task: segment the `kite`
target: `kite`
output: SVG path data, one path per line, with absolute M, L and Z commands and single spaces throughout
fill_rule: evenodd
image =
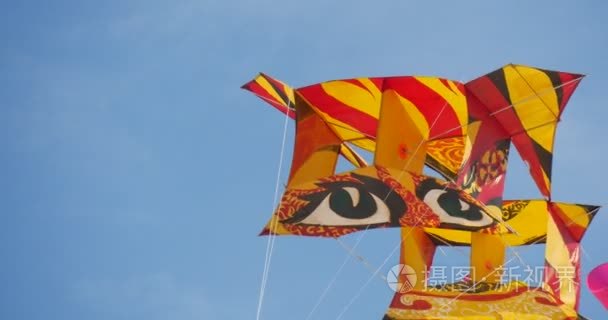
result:
M 366 77 L 328 81 L 295 89 L 263 73 L 242 86 L 295 121 L 295 144 L 288 181 L 277 208 L 262 231 L 261 235 L 292 235 L 336 238 L 351 233 L 376 228 L 401 227 L 400 263 L 411 267 L 418 277 L 416 283 L 409 285 L 407 277 L 400 275 L 399 280 L 405 289 L 397 291 L 383 319 L 577 319 L 580 291 L 580 243 L 599 206 L 557 202 L 551 196 L 552 163 L 555 132 L 566 105 L 584 75 L 510 64 L 466 83 L 439 77 L 416 76 Z M 501 282 L 506 248 L 545 243 L 544 279 L 541 287 L 533 287 L 519 281 Z M 463 281 L 437 287 L 427 285 L 428 275 L 437 246 L 470 246 L 470 266 L 474 271 Z M 528 167 L 530 175 L 544 199 L 502 199 L 512 145 Z M 348 172 L 336 172 L 339 156 L 354 165 Z M 357 153 L 358 148 L 373 154 L 372 164 Z M 440 177 L 424 174 L 425 167 L 435 171 Z
M 589 274 L 587 278 L 587 283 L 590 290 L 603 305 L 608 310 L 608 263 L 604 263 L 594 268 Z

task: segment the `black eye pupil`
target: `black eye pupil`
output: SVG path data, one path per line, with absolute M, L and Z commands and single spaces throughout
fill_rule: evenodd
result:
M 479 220 L 483 218 L 482 214 L 477 206 L 471 205 L 468 210 L 463 211 L 460 203 L 460 199 L 458 194 L 456 191 L 447 189 L 446 192 L 439 196 L 437 200 L 438 204 L 445 212 L 454 217 L 464 218 L 468 220 Z
M 343 189 L 339 189 L 331 193 L 329 200 L 329 206 L 332 211 L 345 218 L 354 219 L 364 219 L 373 216 L 377 210 L 377 206 L 372 196 L 368 192 L 358 189 L 359 197 L 358 202 L 355 207 L 353 199 L 348 191 Z

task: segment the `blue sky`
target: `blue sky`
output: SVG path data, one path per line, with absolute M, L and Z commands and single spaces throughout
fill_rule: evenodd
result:
M 238 88 L 261 70 L 296 86 L 337 78 L 407 74 L 436 75 L 466 81 L 510 62 L 588 74 L 569 104 L 557 135 L 553 183 L 555 200 L 605 205 L 605 130 L 608 41 L 605 19 L 608 5 L 603 1 L 424 2 L 396 1 L 254 1 L 186 0 L 164 1 L 6 1 L 0 4 L 0 168 L 0 213 L 3 221 L 0 236 L 0 319 L 254 319 L 267 239 L 256 236 L 272 210 L 283 123 L 282 115 Z M 304 319 L 347 254 L 333 239 L 277 238 L 261 319 Z M 361 263 L 350 261 L 315 314 L 315 319 L 334 319 L 371 275 Z M 393 294 L 381 280 L 374 280 L 345 314 L 345 319 L 380 319 Z M 601 211 L 584 241 L 583 271 L 608 260 L 605 244 L 606 213 Z M 398 240 L 398 230 L 380 230 L 367 232 L 357 251 L 378 267 Z M 538 195 L 519 162 L 513 161 L 507 184 L 507 198 L 530 198 Z M 605 318 L 606 313 L 585 288 L 580 311 L 593 319 Z M 467 260 L 454 251 L 437 258 L 450 263 Z M 541 248 L 524 253 L 528 260 L 540 263 Z M 343 238 L 351 246 L 356 240 L 356 235 Z M 398 261 L 395 255 L 382 272 Z

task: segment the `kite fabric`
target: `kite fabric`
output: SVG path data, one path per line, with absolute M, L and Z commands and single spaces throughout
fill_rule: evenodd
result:
M 587 283 L 590 290 L 606 309 L 608 309 L 608 263 L 604 263 L 594 268 L 589 274 L 587 278 Z
M 444 317 L 458 319 L 482 319 L 484 314 L 489 319 L 576 319 L 580 293 L 580 243 L 599 206 L 554 202 L 551 196 L 551 182 L 554 139 L 558 123 L 566 105 L 583 75 L 511 64 L 465 83 L 439 77 L 417 76 L 367 77 L 328 81 L 295 89 L 263 73 L 242 86 L 296 121 L 294 151 L 287 185 L 276 210 L 261 234 L 338 237 L 354 232 L 375 228 L 398 227 L 402 230 L 401 263 L 410 266 L 420 281 L 394 296 L 385 319 L 435 319 Z M 507 247 L 522 246 L 543 243 L 546 247 L 543 285 L 537 289 L 520 282 L 506 283 L 500 281 Z M 471 246 L 470 264 L 475 271 L 466 282 L 447 285 L 440 288 L 427 288 L 427 278 L 436 246 Z M 512 144 L 529 168 L 530 176 L 545 199 L 502 200 Z M 355 167 L 347 172 L 335 172 L 340 155 Z M 374 159 L 369 165 L 356 148 L 372 153 Z M 422 173 L 426 167 L 440 173 L 441 179 Z M 566 267 L 572 275 L 566 279 L 561 273 Z M 399 277 L 400 283 L 408 283 L 407 277 Z

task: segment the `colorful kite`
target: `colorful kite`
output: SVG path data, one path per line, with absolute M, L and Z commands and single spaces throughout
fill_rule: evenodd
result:
M 296 124 L 295 147 L 286 189 L 276 210 L 261 234 L 336 237 L 373 228 L 400 227 L 402 231 L 400 262 L 413 268 L 420 281 L 396 293 L 384 319 L 577 319 L 580 285 L 580 242 L 599 206 L 554 202 L 551 197 L 551 182 L 554 135 L 563 110 L 583 75 L 553 71 L 519 65 L 508 65 L 467 83 L 436 77 L 407 76 L 359 78 L 330 81 L 295 89 L 262 73 L 243 87 L 294 119 Z M 543 286 L 537 288 L 519 282 L 501 283 L 506 247 L 539 244 L 546 244 Z M 445 245 L 471 247 L 470 267 L 475 270 L 466 281 L 438 287 L 428 287 L 427 280 L 436 247 Z M 531 176 L 545 200 L 502 200 L 511 144 L 529 167 Z M 345 158 L 356 167 L 348 172 L 335 172 L 339 155 Z M 356 151 L 356 147 L 373 153 L 373 164 L 368 164 Z M 425 166 L 439 172 L 443 180 L 422 173 Z M 570 270 L 567 278 L 563 275 L 563 270 Z
M 608 310 L 608 263 L 604 263 L 594 268 L 589 274 L 587 278 L 587 283 L 590 290 L 603 305 Z

